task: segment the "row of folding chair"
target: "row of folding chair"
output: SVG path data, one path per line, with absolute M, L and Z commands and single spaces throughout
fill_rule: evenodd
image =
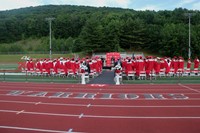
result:
M 198 70 L 186 70 L 188 69 L 181 70 L 177 70 L 176 74 L 174 70 L 175 69 L 171 69 L 167 74 L 166 71 L 163 69 L 162 71 L 161 69 L 159 73 L 154 72 L 156 71 L 151 71 L 147 76 L 147 72 L 145 71 L 139 71 L 141 72 L 137 75 L 136 76 L 136 71 L 129 71 L 126 75 L 123 71 L 122 74 L 122 76 L 127 78 L 128 80 L 133 79 L 144 79 L 142 80 L 149 79 L 156 79 L 158 77 L 168 77 L 183 76 L 181 77 L 186 76 L 200 76 L 200 71 Z

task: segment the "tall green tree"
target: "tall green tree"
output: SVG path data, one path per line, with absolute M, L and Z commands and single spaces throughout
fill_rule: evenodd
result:
M 132 49 L 132 48 L 136 49 L 140 49 L 144 48 L 146 42 L 145 37 L 145 33 L 146 29 L 144 23 L 141 19 L 137 18 L 134 20 L 131 18 L 129 18 L 125 21 L 124 22 L 120 35 L 120 46 L 125 49 Z
M 97 14 L 92 17 L 87 21 L 85 26 L 84 26 L 80 36 L 82 40 L 83 44 L 81 45 L 83 45 L 83 49 L 84 51 L 97 52 L 101 51 L 101 47 L 103 44 L 102 39 L 103 41 L 103 27 L 100 22 L 101 20 L 100 14 L 97 13 Z M 93 17 L 97 15 L 99 17 Z
M 49 38 L 49 26 L 45 18 L 50 17 L 56 18 L 52 23 L 52 32 L 53 42 L 57 45 L 53 45 L 54 51 L 63 51 L 67 50 L 72 51 L 87 51 L 91 52 L 112 51 L 120 51 L 129 49 L 138 50 L 148 50 L 166 56 L 183 55 L 186 59 L 188 56 L 188 18 L 184 13 L 194 13 L 191 19 L 191 43 L 192 57 L 196 56 L 200 56 L 200 37 L 199 29 L 200 19 L 200 11 L 196 10 L 196 11 L 178 8 L 172 11 L 137 11 L 130 9 L 112 8 L 106 7 L 98 8 L 94 7 L 74 6 L 64 5 L 60 6 L 56 5 L 50 5 L 46 6 L 41 6 L 5 11 L 0 11 L 0 46 L 1 44 L 0 51 L 9 51 L 13 43 L 17 41 L 24 40 L 24 42 L 32 38 L 40 40 L 42 38 Z M 32 45 L 28 50 L 49 51 L 49 39 L 47 39 L 36 46 Z M 19 49 L 19 45 L 15 48 L 23 51 L 23 49 Z M 2 44 L 6 42 L 8 46 Z M 29 43 L 25 43 L 24 45 L 29 45 Z M 14 50 L 13 45 L 11 50 Z
M 163 28 L 161 32 L 162 43 L 164 44 L 163 47 L 160 48 L 160 51 L 166 55 L 171 57 L 172 56 L 183 55 L 181 56 L 187 57 L 186 52 L 187 54 L 188 44 L 186 25 L 182 24 L 166 24 Z

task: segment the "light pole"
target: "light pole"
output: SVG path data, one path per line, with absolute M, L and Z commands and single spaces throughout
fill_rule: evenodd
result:
M 192 15 L 194 15 L 194 13 L 186 13 L 184 14 L 188 17 L 189 21 L 189 42 L 188 55 L 189 60 L 191 57 L 191 31 L 190 33 L 191 30 L 191 26 L 190 28 L 191 21 L 190 23 Z
M 50 60 L 52 57 L 51 58 L 52 53 L 52 49 L 51 38 L 51 28 L 52 20 L 56 19 L 54 18 L 50 17 L 45 19 L 49 22 L 49 41 L 50 39 L 49 46 L 50 44 L 49 49 L 50 47 L 49 56 Z

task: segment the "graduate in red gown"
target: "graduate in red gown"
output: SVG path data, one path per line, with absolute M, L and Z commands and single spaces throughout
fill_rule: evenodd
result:
M 187 70 L 190 70 L 191 68 L 191 61 L 192 60 L 188 59 L 187 66 Z
M 172 62 L 170 58 L 167 58 L 165 64 L 165 73 L 168 74 L 169 74 L 170 70 L 172 66 Z
M 194 70 L 198 70 L 199 66 L 199 62 L 200 62 L 197 56 L 194 61 Z

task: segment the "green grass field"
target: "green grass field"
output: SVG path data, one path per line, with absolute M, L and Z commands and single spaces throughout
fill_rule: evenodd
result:
M 200 82 L 200 76 L 188 77 L 183 77 L 179 76 L 181 77 L 157 77 L 157 79 L 155 80 L 123 80 L 123 83 L 126 84 L 153 84 L 151 83 L 156 84 L 175 84 L 179 83 L 184 84 L 199 84 Z
M 13 82 L 46 82 L 61 83 L 80 83 L 80 78 L 63 77 L 49 77 L 45 76 L 47 77 L 43 76 L 33 76 L 27 75 L 29 76 L 23 75 L 7 75 L 1 74 L 0 77 L 0 81 Z
M 25 55 L 19 54 L 14 55 L 16 54 L 12 55 L 0 55 L 0 70 L 16 70 L 18 67 L 18 62 L 22 62 L 25 60 L 21 60 L 21 57 L 24 56 L 28 56 L 28 57 L 37 59 L 40 58 L 49 58 L 49 54 L 29 54 Z M 52 60 L 53 58 L 64 57 L 71 57 L 74 55 L 70 54 L 52 54 Z
M 3 73 L 0 73 L 0 81 L 13 82 L 42 82 L 65 83 L 81 83 L 81 78 L 79 77 L 75 78 L 69 77 L 61 77 L 57 76 L 53 77 L 45 76 L 41 76 L 23 75 L 7 75 Z M 186 84 L 200 84 L 200 76 L 196 76 L 192 77 L 165 77 L 159 78 L 159 77 L 155 80 L 131 80 L 123 79 L 122 83 L 125 84 L 179 84 L 177 83 Z
M 31 58 L 37 58 L 35 59 L 42 58 L 49 58 L 49 54 L 25 54 L 27 55 L 21 54 L 16 54 L 11 55 L 0 55 L 0 64 L 16 64 L 19 62 L 24 61 L 22 60 L 21 59 L 22 56 L 27 56 Z M 52 58 L 65 57 L 72 57 L 72 54 L 52 54 Z

